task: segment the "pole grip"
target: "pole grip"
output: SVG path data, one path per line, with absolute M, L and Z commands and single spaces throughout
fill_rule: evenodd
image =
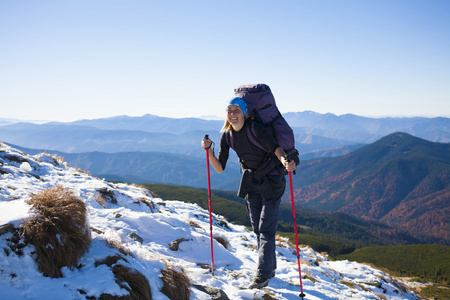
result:
M 285 157 L 285 158 L 287 161 L 288 162 L 292 161 L 291 160 L 291 155 L 290 154 L 286 154 Z M 296 173 L 295 169 L 293 172 L 294 176 Z
M 210 140 L 209 139 L 209 135 L 207 134 L 205 134 L 204 139 Z M 209 147 L 204 150 L 209 150 L 211 147 L 213 143 L 211 140 L 211 143 Z

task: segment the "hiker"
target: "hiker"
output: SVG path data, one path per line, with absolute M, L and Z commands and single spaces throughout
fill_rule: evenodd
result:
M 229 150 L 231 146 L 238 155 L 242 170 L 242 176 L 238 196 L 246 199 L 247 207 L 253 230 L 257 237 L 258 259 L 256 276 L 248 287 L 249 289 L 266 287 L 270 279 L 275 275 L 276 266 L 275 237 L 277 229 L 279 208 L 282 196 L 285 190 L 286 182 L 282 168 L 284 168 L 289 172 L 293 172 L 298 164 L 298 156 L 288 162 L 284 150 L 280 147 L 274 138 L 263 126 L 247 116 L 247 105 L 242 98 L 236 97 L 227 102 L 226 114 L 227 113 L 220 140 L 220 148 L 217 158 L 214 154 L 211 139 L 202 139 L 202 148 L 208 150 L 210 163 L 217 172 L 221 173 L 225 168 L 229 155 Z M 252 129 L 259 144 L 263 146 L 265 150 L 258 147 L 250 141 L 248 126 Z M 230 141 L 232 138 L 232 146 Z

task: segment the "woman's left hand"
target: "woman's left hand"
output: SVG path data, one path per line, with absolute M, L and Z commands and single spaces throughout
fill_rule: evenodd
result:
M 287 158 L 282 157 L 282 163 L 285 168 L 288 172 L 292 172 L 296 169 L 296 165 L 294 161 L 292 160 L 288 161 L 288 160 L 285 159 Z

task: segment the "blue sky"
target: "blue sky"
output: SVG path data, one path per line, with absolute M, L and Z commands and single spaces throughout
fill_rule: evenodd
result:
M 226 101 L 233 96 L 233 89 L 241 84 L 266 83 L 271 87 L 282 113 L 310 110 L 322 113 L 330 112 L 338 115 L 348 113 L 369 116 L 450 116 L 450 0 L 347 0 L 248 1 L 226 0 L 180 1 L 104 0 L 30 1 L 0 0 L 0 118 L 68 121 L 124 115 L 140 116 L 148 113 L 168 117 L 196 117 L 208 115 L 223 115 Z

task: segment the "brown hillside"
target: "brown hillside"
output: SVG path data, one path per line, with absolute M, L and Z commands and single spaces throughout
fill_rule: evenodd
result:
M 309 161 L 301 165 L 294 182 L 296 201 L 301 205 L 323 211 L 342 212 L 373 220 L 382 221 L 396 228 L 405 230 L 412 235 L 428 241 L 448 244 L 450 240 L 449 226 L 450 200 L 450 144 L 433 143 L 402 133 L 395 133 L 365 147 L 341 157 L 331 158 Z

